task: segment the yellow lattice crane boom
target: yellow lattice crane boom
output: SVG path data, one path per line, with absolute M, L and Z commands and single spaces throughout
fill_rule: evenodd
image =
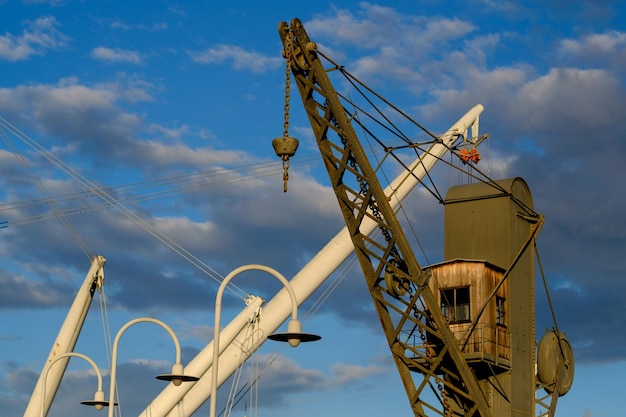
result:
M 544 218 L 533 211 L 531 194 L 522 178 L 453 187 L 444 201 L 446 220 L 444 262 L 425 268 L 419 265 L 413 250 L 389 201 L 392 196 L 386 194 L 352 124 L 365 112 L 357 106 L 348 110 L 328 77 L 330 71 L 344 72 L 344 68 L 335 64 L 320 52 L 298 19 L 279 24 L 279 34 L 283 44 L 283 55 L 294 79 L 351 238 L 373 302 L 412 409 L 415 416 L 535 416 L 535 390 L 546 389 L 554 403 L 542 402 L 552 416 L 557 397 L 570 389 L 568 384 L 556 394 L 551 381 L 538 380 L 535 375 L 534 281 L 534 241 Z M 569 366 L 569 344 L 558 344 L 561 352 L 556 368 L 548 366 L 550 376 Z M 480 157 L 473 147 L 455 152 L 463 164 L 478 163 Z M 381 237 L 376 239 L 360 229 L 364 220 L 375 222 Z

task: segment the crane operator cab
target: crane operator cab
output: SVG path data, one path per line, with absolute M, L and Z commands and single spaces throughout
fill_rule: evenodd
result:
M 480 371 L 482 366 L 501 371 L 510 369 L 511 342 L 508 321 L 507 288 L 506 281 L 501 283 L 504 270 L 485 261 L 478 260 L 455 259 L 430 266 L 432 274 L 429 283 L 453 334 L 458 342 L 468 364 L 472 365 Z

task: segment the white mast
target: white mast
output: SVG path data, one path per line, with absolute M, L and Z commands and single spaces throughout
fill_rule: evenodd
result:
M 91 265 L 57 336 L 43 369 L 59 355 L 73 351 L 86 317 L 95 291 L 103 285 L 104 277 L 104 272 L 103 268 L 106 260 L 103 256 L 97 255 L 92 258 Z M 60 359 L 47 371 L 46 392 L 42 394 L 42 388 L 44 372 L 41 373 L 26 409 L 23 417 L 40 417 L 43 409 L 45 417 L 56 394 L 70 357 L 66 358 Z M 44 403 L 42 408 L 42 398 Z

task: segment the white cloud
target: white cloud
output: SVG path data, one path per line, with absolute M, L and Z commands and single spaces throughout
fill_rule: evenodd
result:
M 241 163 L 249 159 L 244 152 L 233 150 L 220 151 L 209 148 L 193 148 L 183 144 L 168 145 L 154 141 L 143 141 L 137 145 L 136 152 L 142 156 L 146 163 L 172 165 L 181 164 L 185 164 L 189 166 L 211 166 L 237 163 Z
M 332 14 L 317 16 L 304 24 L 312 39 L 318 41 L 320 48 L 326 44 L 332 45 L 334 55 L 353 55 L 348 50 L 362 52 L 358 57 L 347 59 L 352 61 L 349 71 L 363 81 L 378 89 L 384 83 L 393 83 L 400 82 L 416 95 L 423 93 L 424 89 L 445 79 L 446 69 L 462 66 L 463 64 L 477 60 L 484 63 L 484 55 L 476 52 L 476 44 L 467 44 L 467 36 L 477 29 L 471 21 L 437 16 L 431 17 L 399 14 L 395 9 L 360 2 L 360 8 L 355 11 L 342 9 L 334 10 Z M 486 35 L 479 35 L 478 46 L 492 47 L 497 38 L 486 38 Z M 337 51 L 337 46 L 344 47 L 345 51 Z
M 16 112 L 24 112 L 29 110 L 37 115 L 41 115 L 41 111 L 45 109 L 48 103 L 52 103 L 52 107 L 57 108 L 62 107 L 64 108 L 83 109 L 91 107 L 98 107 L 109 106 L 114 99 L 114 95 L 110 90 L 90 88 L 80 84 L 75 80 L 61 80 L 57 85 L 30 85 L 18 86 L 13 89 L 4 89 L 0 95 L 0 109 L 6 112 L 12 109 Z
M 129 24 L 119 19 L 115 19 L 110 25 L 111 28 L 126 31 L 134 30 L 154 32 L 157 31 L 165 30 L 168 28 L 168 24 L 165 22 L 157 22 L 150 24 L 146 24 L 142 23 L 138 24 Z
M 132 50 L 125 50 L 118 48 L 95 47 L 89 55 L 96 59 L 101 61 L 112 62 L 124 62 L 136 64 L 140 64 L 142 61 L 142 57 L 140 52 Z
M 57 128 L 61 128 L 66 132 L 74 127 L 81 126 L 81 119 L 92 117 L 103 118 L 110 121 L 112 117 L 117 119 L 117 124 L 111 125 L 109 129 L 118 129 L 123 125 L 136 126 L 138 116 L 128 113 L 123 113 L 117 106 L 118 102 L 132 102 L 149 101 L 152 97 L 151 93 L 152 85 L 136 78 L 121 75 L 117 80 L 100 84 L 90 85 L 82 84 L 78 78 L 65 78 L 54 84 L 43 84 L 23 85 L 10 89 L 0 90 L 0 110 L 10 118 L 26 118 L 45 131 L 53 131 Z M 92 128 L 97 128 L 93 124 L 96 120 L 91 120 Z M 87 132 L 74 132 L 80 135 Z
M 372 21 L 366 16 L 360 18 L 347 10 L 336 10 L 335 16 L 321 16 L 313 19 L 305 23 L 307 30 L 313 38 L 320 37 L 327 38 L 332 37 L 334 43 L 341 43 L 356 44 L 363 48 L 369 48 L 379 46 L 387 43 L 388 36 L 393 36 L 396 31 L 388 29 L 397 27 L 394 21 L 399 20 L 399 15 L 392 9 L 377 6 L 375 9 L 368 9 L 365 13 L 371 12 L 377 14 L 380 20 L 378 21 Z M 379 27 L 385 27 L 389 30 L 381 31 Z M 391 21 L 392 25 L 388 25 Z
M 360 8 L 356 12 L 340 9 L 331 16 L 326 15 L 317 17 L 304 24 L 313 39 L 318 37 L 331 40 L 335 44 L 344 44 L 361 49 L 374 49 L 393 46 L 404 54 L 415 52 L 415 47 L 421 50 L 430 50 L 436 47 L 436 43 L 449 40 L 461 38 L 474 30 L 474 24 L 456 18 L 405 16 L 391 8 L 365 3 L 359 3 Z
M 617 31 L 606 31 L 608 32 L 591 34 L 584 37 L 580 40 L 576 39 L 564 39 L 560 44 L 562 52 L 577 55 L 592 53 L 597 53 L 608 54 L 617 52 L 626 48 L 626 33 Z
M 0 303 L 4 308 L 11 307 L 27 308 L 34 305 L 45 306 L 52 306 L 64 302 L 65 298 L 60 291 L 51 290 L 49 285 L 43 284 L 32 280 L 20 275 L 15 275 L 3 269 L 0 274 L 0 285 L 3 289 L 0 299 Z
M 221 44 L 201 52 L 188 51 L 189 57 L 195 62 L 207 64 L 220 64 L 230 61 L 234 69 L 242 71 L 244 70 L 256 73 L 260 73 L 277 68 L 285 64 L 281 57 L 268 56 L 252 51 L 248 51 L 236 45 Z
M 202 247 L 203 243 L 206 244 L 207 238 L 215 233 L 216 227 L 210 222 L 195 222 L 186 217 L 165 217 L 163 218 L 157 218 L 153 219 L 153 227 L 161 232 L 175 241 L 187 241 L 189 247 Z
M 181 140 L 185 135 L 189 134 L 191 129 L 188 125 L 183 125 L 177 128 L 169 128 L 155 124 L 151 124 L 148 128 L 150 132 L 154 132 L 164 137 L 176 140 Z
M 187 321 L 183 321 L 175 323 L 180 330 L 176 331 L 182 341 L 190 339 L 195 339 L 200 340 L 205 342 L 212 340 L 213 334 L 213 326 L 208 325 L 204 324 L 191 324 Z
M 612 30 L 601 33 L 595 33 L 589 34 L 578 39 L 565 39 L 560 42 L 558 51 L 561 58 L 574 65 L 581 65 L 589 68 L 610 68 L 617 72 L 623 72 L 626 68 L 626 32 Z
M 274 395 L 276 401 L 281 401 L 286 392 L 309 392 L 313 390 L 323 390 L 325 385 L 322 371 L 314 369 L 307 369 L 303 368 L 293 360 L 284 356 L 279 356 L 272 359 L 270 371 L 263 374 L 263 386 L 260 390 L 267 390 L 267 394 Z M 259 362 L 263 361 L 267 362 L 267 355 L 259 354 Z M 272 403 L 263 399 L 268 403 Z
M 389 368 L 373 365 L 365 366 L 350 364 L 334 364 L 331 368 L 333 372 L 332 384 L 344 384 L 359 380 L 365 379 L 377 375 L 385 374 L 389 372 Z
M 520 89 L 519 97 L 529 110 L 529 117 L 526 122 L 534 128 L 553 130 L 550 126 L 557 123 L 559 132 L 566 133 L 573 133 L 572 127 L 577 128 L 581 127 L 594 128 L 607 125 L 621 111 L 614 106 L 616 98 L 614 92 L 620 83 L 604 70 L 585 70 L 565 68 L 554 68 L 547 74 L 529 82 Z M 551 112 L 545 112 L 549 108 Z
M 115 100 L 115 93 L 107 89 L 91 88 L 85 85 L 76 84 L 70 85 L 61 85 L 48 89 L 43 88 L 39 90 L 45 94 L 45 99 L 54 103 L 53 106 L 61 106 L 64 108 L 83 109 L 109 107 Z
M 34 21 L 25 22 L 27 27 L 22 34 L 18 36 L 8 33 L 0 37 L 0 59 L 4 59 L 10 61 L 19 61 L 28 59 L 35 55 L 43 55 L 47 49 L 57 49 L 63 47 L 69 38 L 57 30 L 58 22 L 53 16 L 41 17 Z

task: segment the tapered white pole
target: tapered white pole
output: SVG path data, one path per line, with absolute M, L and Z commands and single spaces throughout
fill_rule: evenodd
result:
M 117 333 L 113 343 L 110 376 L 109 403 L 108 416 L 113 417 L 114 413 L 116 386 L 117 364 L 118 348 L 121 337 L 127 329 L 136 324 L 141 323 L 152 323 L 158 325 L 168 332 L 175 346 L 175 366 L 171 369 L 177 371 L 183 368 L 181 362 L 181 350 L 178 338 L 171 328 L 165 323 L 158 319 L 150 317 L 140 317 L 127 322 Z M 172 379 L 173 384 L 178 386 L 182 382 Z
M 73 351 L 88 312 L 95 290 L 103 285 L 104 275 L 104 266 L 106 259 L 102 256 L 93 256 L 91 265 L 79 290 L 58 333 L 44 366 L 45 370 L 57 357 Z M 44 374 L 40 374 L 23 417 L 33 417 L 40 416 L 43 409 L 43 416 L 47 415 L 51 404 L 56 394 L 70 358 L 69 356 L 63 356 L 52 369 L 48 369 L 47 388 L 44 396 L 42 390 Z
M 214 336 L 213 340 L 214 344 L 219 346 L 222 299 L 224 291 L 229 282 L 238 275 L 243 272 L 251 270 L 256 270 L 265 272 L 271 275 L 280 281 L 289 296 L 292 320 L 297 320 L 297 312 L 298 304 L 295 293 L 290 284 L 284 276 L 274 269 L 267 266 L 256 264 L 252 264 L 238 267 L 226 276 L 218 288 L 215 303 L 214 326 Z M 219 369 L 218 351 L 214 348 L 211 372 L 211 383 L 210 404 L 209 417 L 216 417 L 217 389 L 217 380 Z M 291 346 L 298 346 L 296 344 Z

